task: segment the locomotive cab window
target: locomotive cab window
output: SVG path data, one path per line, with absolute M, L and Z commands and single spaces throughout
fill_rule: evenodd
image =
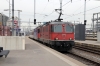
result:
M 58 25 L 54 24 L 56 25 L 53 25 L 53 31 L 56 32 L 62 32 L 62 25 L 56 24 Z
M 69 24 L 66 24 L 65 31 L 68 32 L 74 32 L 74 28 L 73 25 Z

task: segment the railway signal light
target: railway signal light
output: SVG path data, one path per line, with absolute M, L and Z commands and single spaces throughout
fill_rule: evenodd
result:
M 34 19 L 34 24 L 36 24 L 36 19 Z
M 87 20 L 84 20 L 84 25 L 86 25 Z

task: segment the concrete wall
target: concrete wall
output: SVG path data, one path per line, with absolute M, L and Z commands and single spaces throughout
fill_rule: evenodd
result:
M 3 47 L 5 51 L 6 50 L 25 50 L 25 37 L 23 36 L 0 36 L 0 47 Z
M 97 41 L 100 42 L 100 32 L 98 32 L 97 35 Z

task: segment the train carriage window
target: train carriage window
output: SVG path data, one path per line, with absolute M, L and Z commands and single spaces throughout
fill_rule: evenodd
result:
M 74 32 L 74 29 L 73 25 L 69 24 L 67 24 L 65 28 L 66 32 Z

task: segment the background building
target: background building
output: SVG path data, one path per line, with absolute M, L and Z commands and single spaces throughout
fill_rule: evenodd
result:
M 6 24 L 8 20 L 8 16 L 4 15 L 5 14 L 0 13 L 0 26 L 6 26 Z

